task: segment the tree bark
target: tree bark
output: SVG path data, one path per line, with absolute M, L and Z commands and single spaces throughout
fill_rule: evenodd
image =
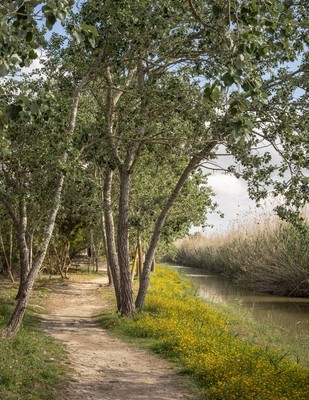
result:
M 129 198 L 130 176 L 130 170 L 129 170 L 126 162 L 119 167 L 120 183 L 119 210 L 117 244 L 120 272 L 121 294 L 121 315 L 126 316 L 133 316 L 135 312 L 135 309 L 133 293 L 129 257 L 129 244 L 128 240 L 129 234 Z
M 107 246 L 107 242 L 106 227 L 104 215 L 104 210 L 102 207 L 101 214 L 101 221 L 102 237 L 104 249 L 105 257 L 106 255 L 107 270 L 108 282 L 108 286 L 112 285 L 113 282 L 112 277 L 111 270 L 108 257 L 107 255 L 108 251 Z M 102 204 L 103 206 L 104 197 L 103 188 L 102 191 Z
M 118 258 L 115 241 L 115 231 L 113 214 L 112 209 L 112 197 L 111 193 L 112 191 L 113 171 L 107 167 L 105 174 L 103 188 L 103 201 L 104 217 L 106 237 L 107 261 L 110 268 L 115 292 L 118 312 L 121 310 L 121 299 L 120 278 L 120 274 Z
M 17 300 L 21 294 L 22 288 L 26 282 L 30 267 L 29 262 L 29 251 L 26 238 L 27 234 L 27 210 L 26 203 L 24 198 L 22 198 L 19 203 L 19 222 L 17 235 L 18 235 L 19 250 L 20 258 L 20 279 L 18 291 L 16 298 Z
M 33 258 L 33 235 L 34 237 L 33 233 L 30 233 L 29 236 L 29 247 L 28 245 L 29 251 L 29 270 L 32 266 Z
M 13 247 L 13 227 L 11 224 L 10 235 L 10 240 L 9 251 L 8 266 L 9 270 L 9 274 L 11 278 L 12 282 L 15 282 L 13 273 L 12 269 L 12 265 Z
M 1 229 L 0 230 L 0 239 L 1 245 L 3 252 L 5 260 L 6 266 L 6 270 L 9 277 L 12 283 L 14 283 L 15 282 L 14 277 L 12 271 L 12 265 L 11 261 L 12 257 L 12 229 L 10 232 L 10 237 L 9 252 L 9 256 L 7 256 L 7 252 L 6 252 L 3 240 Z
M 140 284 L 138 293 L 135 304 L 137 308 L 142 309 L 144 305 L 148 289 L 151 269 L 151 265 L 160 236 L 164 224 L 169 212 L 180 193 L 186 181 L 191 173 L 200 163 L 204 159 L 206 155 L 210 153 L 217 143 L 217 141 L 213 140 L 206 145 L 204 149 L 192 157 L 179 179 L 173 191 L 167 201 L 156 221 L 154 229 L 146 255 L 142 275 L 140 278 Z
M 155 256 L 154 256 L 151 263 L 151 267 L 150 271 L 153 272 L 155 272 Z

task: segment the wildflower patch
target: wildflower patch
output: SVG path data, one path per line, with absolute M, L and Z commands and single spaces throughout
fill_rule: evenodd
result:
M 190 282 L 175 272 L 159 268 L 153 276 L 144 312 L 139 314 L 135 319 L 122 319 L 121 324 L 122 332 L 134 337 L 154 339 L 152 347 L 155 351 L 178 360 L 182 367 L 200 383 L 206 399 L 219 400 L 309 400 L 309 370 L 291 361 L 274 350 L 266 350 L 249 342 L 233 333 L 230 328 L 230 321 L 210 304 L 197 297 Z

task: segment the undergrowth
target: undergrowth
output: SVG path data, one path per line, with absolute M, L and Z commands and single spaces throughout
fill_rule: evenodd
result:
M 286 352 L 278 351 L 274 349 L 259 345 L 244 337 L 235 330 L 235 321 L 219 311 L 215 307 L 196 297 L 194 289 L 188 281 L 175 272 L 164 269 L 159 269 L 151 278 L 151 284 L 144 311 L 134 319 L 126 319 L 106 314 L 101 317 L 101 323 L 119 334 L 138 339 L 145 343 L 155 351 L 167 357 L 175 360 L 181 365 L 183 370 L 194 378 L 200 385 L 205 400 L 309 400 L 309 370 L 288 358 Z

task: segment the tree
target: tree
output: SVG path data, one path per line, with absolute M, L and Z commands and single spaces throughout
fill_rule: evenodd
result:
M 214 159 L 218 144 L 226 144 L 244 166 L 251 166 L 252 177 L 255 169 L 261 169 L 268 156 L 255 157 L 256 163 L 252 165 L 248 152 L 259 140 L 256 132 L 264 109 L 270 110 L 268 100 L 275 92 L 267 90 L 267 85 L 262 85 L 270 68 L 275 68 L 272 79 L 279 64 L 295 60 L 304 49 L 304 26 L 299 17 L 306 12 L 304 3 L 293 4 L 289 2 L 271 1 L 264 2 L 248 1 L 227 3 L 219 1 L 205 3 L 196 8 L 190 0 L 187 5 L 182 2 L 138 2 L 132 7 L 125 2 L 115 6 L 108 1 L 98 3 L 90 0 L 82 11 L 81 16 L 86 23 L 95 24 L 99 33 L 97 45 L 106 48 L 106 63 L 103 67 L 105 85 L 100 107 L 105 114 L 104 131 L 112 153 L 110 164 L 113 170 L 118 169 L 120 184 L 118 235 L 118 259 L 124 291 L 128 289 L 122 298 L 124 314 L 133 314 L 132 292 L 129 288 L 128 247 L 128 234 L 130 181 L 143 146 L 155 138 L 159 141 L 167 138 L 162 130 L 155 135 L 152 103 L 156 90 L 160 91 L 160 100 L 168 116 L 173 101 L 177 98 L 176 92 L 171 96 L 164 86 L 164 78 L 173 75 L 179 77 L 176 86 L 187 80 L 189 86 L 200 92 L 208 106 L 204 106 L 204 116 L 198 111 L 199 121 L 195 121 L 194 130 L 199 133 L 186 140 L 188 159 L 188 164 L 181 174 L 157 221 L 144 266 L 143 289 L 136 302 L 139 307 L 143 306 L 149 278 L 149 266 L 162 229 L 169 211 L 191 173 L 204 160 Z M 184 112 L 186 101 L 191 98 L 188 90 L 184 92 L 178 87 L 181 99 L 180 111 Z M 199 110 L 201 103 L 192 102 L 191 111 Z M 265 167 L 265 177 L 269 177 L 272 170 Z M 209 121 L 209 130 L 203 126 L 205 121 Z M 176 139 L 183 143 L 184 135 Z M 175 140 L 174 136 L 168 136 L 169 141 Z M 160 118 L 165 119 L 161 109 Z
M 73 92 L 73 103 L 70 121 L 66 127 L 67 137 L 71 138 L 75 127 L 77 108 L 82 89 L 88 84 L 83 94 L 85 101 L 80 103 L 85 111 L 80 137 L 82 149 L 91 148 L 95 156 L 93 160 L 103 176 L 103 199 L 107 254 L 113 275 L 118 307 L 123 315 L 133 315 L 135 310 L 131 281 L 129 254 L 130 223 L 133 211 L 140 210 L 143 196 L 133 204 L 134 182 L 145 158 L 150 157 L 149 165 L 157 166 L 166 180 L 165 169 L 160 167 L 170 158 L 173 163 L 173 177 L 160 201 L 160 209 L 155 214 L 136 304 L 138 308 L 143 308 L 148 286 L 152 259 L 169 214 L 183 190 L 185 195 L 189 182 L 202 162 L 214 162 L 219 148 L 223 144 L 242 166 L 242 174 L 248 181 L 251 195 L 258 200 L 265 195 L 277 169 L 281 175 L 274 188 L 275 192 L 285 195 L 291 209 L 283 215 L 289 216 L 308 200 L 305 188 L 308 182 L 304 172 L 308 162 L 307 140 L 304 136 L 304 122 L 308 111 L 301 109 L 306 99 L 305 95 L 293 100 L 293 89 L 305 86 L 306 55 L 298 71 L 288 72 L 279 69 L 279 65 L 297 60 L 300 55 L 305 53 L 306 38 L 304 17 L 308 11 L 304 2 L 271 0 L 260 2 L 255 0 L 229 1 L 215 0 L 196 5 L 193 1 L 168 0 L 121 2 L 90 0 L 83 4 L 80 13 L 67 22 L 67 31 L 72 32 L 77 25 L 80 29 L 64 49 L 60 38 L 58 49 L 53 50 L 53 58 L 49 63 L 54 72 L 47 75 L 62 87 L 68 85 Z M 67 161 L 69 147 L 64 146 L 59 174 L 54 187 L 59 188 L 50 211 L 51 227 L 57 211 L 64 178 L 63 166 Z M 278 150 L 282 157 L 281 166 L 270 165 L 271 156 L 267 151 L 257 155 L 256 148 L 262 139 Z M 25 108 L 16 98 L 8 104 L 8 114 L 11 120 L 22 115 Z M 25 214 L 23 199 L 17 196 L 21 219 Z M 283 183 L 287 169 L 292 166 L 292 178 Z M 286 112 L 293 113 L 292 121 L 283 120 Z M 25 102 L 27 107 L 36 109 L 36 101 Z M 2 201 L 13 218 L 14 210 L 9 211 L 5 196 Z M 117 208 L 112 196 L 118 200 Z M 35 277 L 36 268 L 30 277 Z M 147 207 L 154 207 L 150 201 Z M 50 239 L 50 232 L 44 247 Z
M 70 145 L 75 128 L 77 111 L 80 94 L 83 88 L 97 68 L 97 64 L 101 59 L 101 52 L 88 71 L 77 83 L 71 81 L 66 93 L 73 93 L 66 98 L 63 86 L 59 88 L 60 80 L 56 81 L 56 88 L 49 82 L 40 81 L 36 82 L 30 81 L 29 85 L 21 81 L 23 91 L 16 91 L 16 85 L 14 81 L 10 83 L 12 89 L 8 107 L 10 111 L 11 121 L 7 131 L 11 134 L 11 150 L 7 155 L 2 157 L 2 167 L 3 177 L 1 182 L 0 199 L 10 216 L 17 232 L 20 255 L 21 277 L 17 305 L 8 324 L 2 333 L 3 337 L 10 337 L 15 335 L 22 321 L 35 279 L 44 260 L 53 231 L 57 214 L 59 209 Z M 42 208 L 42 225 L 37 246 L 37 252 L 31 265 L 27 240 L 28 215 L 27 210 L 29 203 L 33 203 L 38 209 Z M 35 107 L 36 119 L 19 104 L 19 99 L 25 92 L 28 94 L 27 98 L 22 98 L 23 104 L 30 108 Z M 68 98 L 72 100 L 72 106 L 69 101 L 64 104 L 62 100 L 67 100 Z M 50 188 L 49 198 L 46 194 L 46 188 Z M 33 153 L 35 150 L 39 151 L 34 157 Z

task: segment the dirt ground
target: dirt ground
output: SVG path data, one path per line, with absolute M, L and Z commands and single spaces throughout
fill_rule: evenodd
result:
M 185 400 L 194 399 L 193 395 L 184 383 L 184 378 L 178 375 L 170 364 L 150 352 L 138 349 L 110 336 L 107 331 L 98 326 L 93 319 L 104 307 L 101 294 L 107 281 L 104 275 L 92 280 L 81 282 L 68 281 L 67 285 L 56 285 L 50 294 L 46 310 L 48 314 L 42 316 L 42 323 L 43 329 L 55 338 L 63 342 L 67 347 L 71 364 L 74 370 L 72 379 L 65 391 L 58 394 L 57 400 L 167 400 Z

